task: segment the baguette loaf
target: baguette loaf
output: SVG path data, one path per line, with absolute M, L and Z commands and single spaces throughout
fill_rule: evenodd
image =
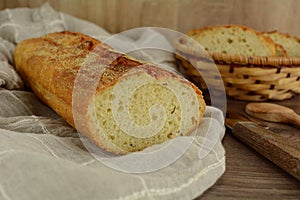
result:
M 269 32 L 265 32 L 264 35 L 265 36 L 270 37 L 274 42 L 283 46 L 283 47 L 287 52 L 288 56 L 300 56 L 300 38 L 295 37 L 288 34 L 277 32 L 279 31 L 273 31 Z
M 119 154 L 125 154 L 129 152 L 139 151 L 154 144 L 158 144 L 180 135 L 189 135 L 199 124 L 205 109 L 205 103 L 200 90 L 190 82 L 176 74 L 162 69 L 150 63 L 143 63 L 115 50 L 103 43 L 80 33 L 62 32 L 58 33 L 52 33 L 42 37 L 26 40 L 17 45 L 14 56 L 16 69 L 27 84 L 41 100 L 47 104 L 71 125 L 105 150 Z M 89 68 L 83 68 L 88 64 Z
M 275 45 L 273 41 L 266 38 L 260 33 L 250 28 L 239 25 L 227 25 L 223 26 L 206 27 L 196 30 L 191 30 L 186 34 L 191 37 L 201 44 L 206 51 L 211 52 L 216 52 L 228 54 L 242 55 L 255 56 L 275 56 Z

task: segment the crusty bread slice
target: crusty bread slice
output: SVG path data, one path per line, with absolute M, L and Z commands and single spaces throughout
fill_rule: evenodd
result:
M 191 37 L 201 44 L 206 51 L 211 52 L 216 52 L 228 54 L 244 55 L 253 56 L 275 56 L 275 43 L 262 36 L 262 34 L 250 28 L 244 26 L 238 25 L 224 25 L 226 26 L 221 26 L 207 27 L 196 30 L 192 30 L 186 34 Z
M 285 33 L 281 33 L 277 31 L 273 31 L 269 32 L 265 32 L 264 35 L 265 36 L 270 37 L 274 42 L 279 44 L 283 46 L 283 47 L 287 52 L 288 56 L 300 56 L 300 38 L 293 36 L 290 35 Z
M 14 56 L 17 70 L 26 83 L 40 99 L 52 108 L 71 125 L 99 146 L 111 152 L 122 154 L 141 150 L 152 145 L 160 143 L 180 135 L 189 135 L 199 124 L 205 109 L 205 104 L 200 90 L 190 82 L 176 74 L 162 69 L 152 64 L 136 60 L 115 50 L 99 41 L 79 33 L 62 32 L 60 33 L 52 33 L 39 38 L 25 40 L 17 45 Z
M 281 45 L 277 43 L 275 45 L 276 50 L 275 48 L 276 52 L 276 56 L 281 57 L 288 57 L 288 54 L 285 48 Z

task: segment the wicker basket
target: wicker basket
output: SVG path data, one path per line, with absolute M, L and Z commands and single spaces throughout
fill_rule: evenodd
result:
M 208 53 L 214 63 L 217 67 L 221 75 L 228 96 L 241 100 L 262 101 L 271 99 L 274 100 L 282 100 L 290 98 L 295 94 L 300 93 L 300 57 L 265 57 L 253 56 L 231 55 L 219 53 Z M 182 39 L 175 40 L 176 57 L 180 62 L 181 64 L 179 68 L 180 72 L 184 74 L 199 87 L 202 89 L 207 89 L 207 79 L 210 85 L 212 85 L 218 80 L 214 74 L 210 73 L 208 67 L 205 68 L 208 70 L 202 70 L 200 74 L 195 68 L 195 63 L 199 65 L 205 65 L 205 62 L 210 64 L 210 60 L 205 57 L 204 53 L 187 44 L 186 40 Z M 205 83 L 201 75 L 205 76 Z M 213 88 L 217 91 L 218 91 L 218 88 Z

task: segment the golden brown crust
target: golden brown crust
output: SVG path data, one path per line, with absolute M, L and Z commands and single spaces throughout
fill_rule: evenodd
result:
M 55 108 L 55 111 L 62 116 L 64 116 L 66 107 L 68 107 L 68 113 L 66 119 L 70 124 L 74 125 L 72 117 L 70 105 L 72 104 L 72 94 L 74 83 L 77 73 L 85 59 L 89 54 L 90 52 L 95 51 L 108 60 L 108 62 L 112 62 L 109 58 L 116 58 L 112 63 L 105 63 L 110 66 L 110 67 L 105 70 L 101 78 L 101 82 L 106 86 L 110 85 L 116 82 L 121 75 L 125 73 L 134 66 L 142 65 L 141 63 L 134 60 L 130 60 L 123 54 L 119 52 L 113 51 L 111 47 L 83 34 L 64 31 L 62 32 L 49 34 L 43 37 L 26 40 L 17 45 L 14 57 L 17 69 L 27 85 L 32 88 L 36 95 L 47 104 Z M 60 100 L 57 102 L 53 102 L 53 99 Z M 44 95 L 44 93 L 48 93 L 48 95 Z M 49 96 L 48 100 L 45 96 Z
M 41 100 L 52 107 L 55 111 L 66 119 L 70 124 L 74 125 L 72 117 L 72 112 L 71 108 L 72 100 L 72 93 L 74 81 L 77 73 L 80 67 L 80 63 L 84 60 L 85 56 L 96 46 L 101 43 L 99 41 L 78 33 L 73 33 L 65 31 L 60 33 L 54 33 L 43 37 L 26 40 L 17 45 L 14 56 L 16 67 L 17 70 L 25 82 L 35 93 Z M 63 67 L 67 64 L 73 67 L 67 68 Z M 69 51 L 70 54 L 64 54 L 63 51 Z M 77 49 L 73 47 L 77 45 Z M 72 39 L 69 38 L 70 35 Z

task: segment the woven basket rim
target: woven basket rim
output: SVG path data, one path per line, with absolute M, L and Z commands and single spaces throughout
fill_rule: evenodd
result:
M 216 52 L 209 52 L 199 51 L 199 46 L 198 48 L 194 48 L 190 46 L 188 47 L 185 43 L 184 45 L 185 38 L 179 38 L 174 41 L 174 45 L 175 49 L 183 53 L 183 54 L 187 54 L 191 56 L 201 58 L 209 56 L 215 61 L 230 64 L 234 63 L 235 64 L 249 65 L 266 66 L 277 66 L 298 67 L 300 64 L 300 56 L 298 57 L 291 57 L 261 56 L 252 56 L 242 55 L 228 54 Z

